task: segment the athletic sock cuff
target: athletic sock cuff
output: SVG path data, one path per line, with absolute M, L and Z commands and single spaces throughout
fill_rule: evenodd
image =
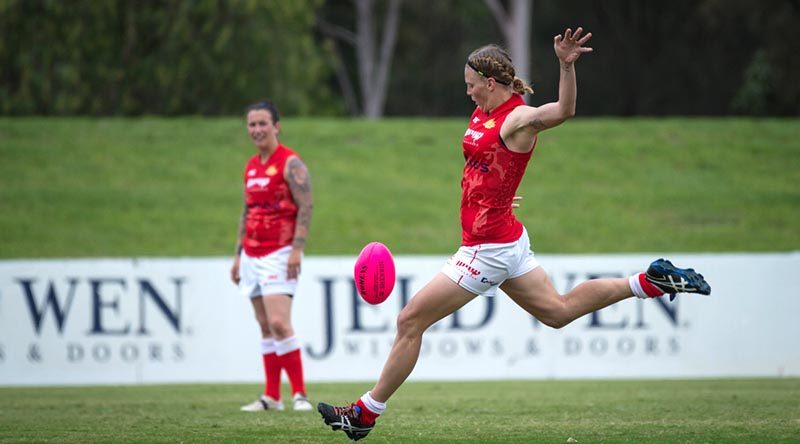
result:
M 261 350 L 262 354 L 266 355 L 267 354 L 275 353 L 276 349 L 276 345 L 274 339 L 270 338 L 266 339 L 262 339 L 261 344 Z
M 651 298 L 660 297 L 666 293 L 658 287 L 647 280 L 645 273 L 637 273 L 639 274 L 629 277 L 629 285 L 636 296 L 640 298 Z
M 386 408 L 386 404 L 382 402 L 377 401 L 372 398 L 370 392 L 366 392 L 360 399 L 366 408 L 376 415 L 382 415 Z
M 643 299 L 648 297 L 644 290 L 642 288 L 639 280 L 639 276 L 643 273 L 639 273 L 629 277 L 629 285 L 631 290 L 636 297 Z
M 279 356 L 284 355 L 294 351 L 300 349 L 300 342 L 296 336 L 292 336 L 275 342 L 276 348 L 275 352 Z

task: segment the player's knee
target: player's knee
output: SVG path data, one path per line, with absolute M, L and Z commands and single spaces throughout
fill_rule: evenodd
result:
M 262 316 L 256 315 L 256 321 L 258 322 L 260 330 L 261 330 L 262 336 L 269 336 L 270 329 L 269 328 L 269 324 L 266 316 Z
M 269 320 L 269 329 L 273 336 L 279 338 L 283 338 L 291 336 L 291 326 L 288 320 L 284 319 L 280 317 L 271 317 Z
M 423 324 L 417 312 L 408 304 L 400 313 L 397 318 L 397 332 L 398 336 L 404 336 L 421 334 L 424 329 Z

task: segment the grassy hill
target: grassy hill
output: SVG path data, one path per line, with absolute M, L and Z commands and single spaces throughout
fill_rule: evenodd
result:
M 542 134 L 519 193 L 525 198 L 517 214 L 531 233 L 535 251 L 543 253 L 623 252 L 770 251 L 800 250 L 800 119 L 592 119 L 578 118 Z M 0 258 L 127 256 L 203 256 L 232 254 L 242 202 L 240 175 L 245 162 L 255 151 L 247 138 L 243 119 L 214 119 L 196 117 L 172 119 L 0 118 Z M 465 119 L 390 119 L 379 121 L 336 119 L 288 119 L 283 120 L 282 141 L 300 152 L 311 170 L 315 204 L 308 254 L 355 254 L 367 242 L 379 239 L 399 254 L 450 254 L 461 240 L 458 213 L 461 167 L 460 141 L 465 129 Z

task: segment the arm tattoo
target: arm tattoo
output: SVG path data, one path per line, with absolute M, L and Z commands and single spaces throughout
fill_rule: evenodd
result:
M 570 72 L 572 68 L 572 65 L 570 64 L 565 63 L 561 63 L 561 69 L 565 71 L 566 72 Z
M 544 122 L 540 119 L 539 118 L 535 118 L 535 119 L 529 122 L 528 125 L 532 126 L 534 129 L 538 130 L 542 130 L 547 128 L 547 127 Z
M 287 176 L 286 179 L 296 205 L 298 209 L 294 237 L 292 245 L 295 247 L 303 247 L 309 232 L 312 212 L 312 197 L 310 179 L 309 173 L 306 166 L 299 157 L 292 157 L 287 164 L 286 172 Z

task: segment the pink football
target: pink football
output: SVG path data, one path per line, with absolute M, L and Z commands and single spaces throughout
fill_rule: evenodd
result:
M 364 247 L 356 260 L 354 270 L 354 278 L 359 295 L 369 304 L 376 305 L 386 300 L 392 291 L 395 283 L 395 266 L 392 254 L 386 246 L 379 242 L 371 242 Z

